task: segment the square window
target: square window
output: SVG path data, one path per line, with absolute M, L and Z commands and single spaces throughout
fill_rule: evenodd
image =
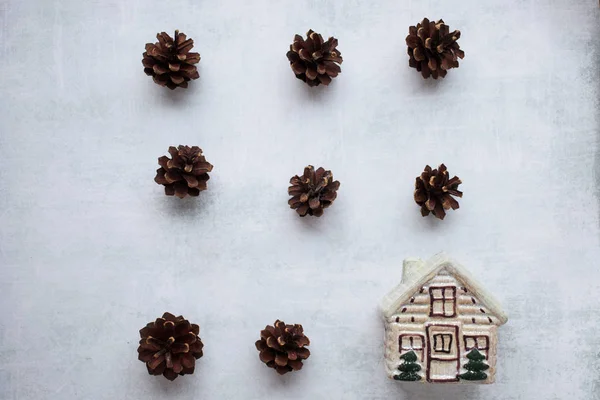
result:
M 465 336 L 464 338 L 465 342 L 465 346 L 466 350 L 470 350 L 474 348 L 475 348 L 476 344 L 475 338 L 470 336 Z
M 401 340 L 401 350 L 422 350 L 423 348 L 423 341 L 421 337 L 422 336 L 414 335 L 402 335 Z
M 483 335 L 479 336 L 469 336 L 465 335 L 464 338 L 465 349 L 467 352 L 473 349 L 478 349 L 487 359 L 489 347 L 489 340 L 488 336 Z
M 399 340 L 400 344 L 399 354 L 402 355 L 407 353 L 413 351 L 418 355 L 420 360 L 423 361 L 424 353 L 424 336 L 417 334 L 405 334 L 400 336 Z
M 434 287 L 429 289 L 430 293 L 430 304 L 431 302 L 430 316 L 447 317 L 452 317 L 456 316 L 456 287 Z

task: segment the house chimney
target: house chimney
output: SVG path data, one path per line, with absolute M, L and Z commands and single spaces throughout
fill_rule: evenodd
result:
M 420 272 L 425 264 L 420 258 L 408 258 L 403 261 L 403 267 L 402 284 L 408 284 L 414 281 L 420 277 Z

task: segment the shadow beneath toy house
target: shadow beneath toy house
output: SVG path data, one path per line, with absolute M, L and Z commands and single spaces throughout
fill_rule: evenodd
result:
M 468 384 L 424 384 L 419 382 L 415 383 L 403 383 L 395 381 L 393 382 L 396 386 L 398 393 L 402 393 L 407 400 L 429 400 L 433 399 L 456 400 L 473 400 L 480 399 L 481 397 L 478 385 Z

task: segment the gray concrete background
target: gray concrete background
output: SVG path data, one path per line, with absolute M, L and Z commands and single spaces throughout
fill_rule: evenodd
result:
M 304 399 L 587 400 L 600 398 L 599 324 L 600 254 L 598 127 L 600 15 L 597 0 L 330 1 L 148 1 L 2 0 L 1 9 L 0 92 L 0 399 Z M 511 320 L 500 331 L 497 383 L 491 386 L 402 386 L 386 379 L 382 363 L 383 329 L 376 307 L 381 297 L 401 279 L 401 260 L 407 256 L 428 257 L 443 249 L 462 263 L 500 299 Z M 195 374 L 171 382 L 150 376 L 136 357 L 138 329 L 167 310 L 199 323 L 206 351 Z M 404 41 L 408 27 L 424 17 L 441 18 L 461 32 L 466 60 L 443 81 L 425 81 L 408 65 Z M 200 76 L 188 90 L 171 92 L 156 85 L 142 72 L 141 53 L 157 32 L 177 28 L 193 38 L 201 55 Z M 344 70 L 330 87 L 312 89 L 295 79 L 285 56 L 294 34 L 311 29 L 339 38 Z M 177 144 L 200 145 L 215 168 L 207 190 L 197 199 L 167 198 L 153 181 L 158 157 Z M 312 342 L 312 355 L 301 372 L 280 377 L 260 363 L 254 343 L 263 327 L 277 318 L 303 325 Z M 309 163 L 331 169 L 341 182 L 338 200 L 322 219 L 299 219 L 287 205 L 287 181 Z M 425 165 L 442 163 L 464 180 L 461 207 L 442 222 L 422 217 L 412 199 L 413 182 Z

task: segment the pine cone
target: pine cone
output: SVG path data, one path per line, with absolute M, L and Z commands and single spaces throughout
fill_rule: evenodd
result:
M 260 353 L 259 357 L 268 367 L 273 368 L 281 375 L 294 371 L 300 370 L 303 366 L 302 361 L 306 359 L 310 356 L 310 352 L 307 347 L 310 343 L 309 339 L 304 335 L 302 325 L 297 324 L 293 325 L 287 325 L 278 319 L 273 326 L 266 326 L 265 330 L 261 331 L 261 339 L 256 342 L 256 348 Z
M 138 359 L 146 363 L 149 375 L 163 375 L 172 382 L 178 375 L 193 374 L 195 367 L 195 361 L 203 355 L 203 344 L 199 337 L 199 326 L 188 321 L 181 316 L 176 317 L 166 311 L 161 318 L 157 318 L 155 322 L 151 322 L 139 331 L 141 338 L 138 349 Z
M 408 46 L 409 65 L 421 72 L 423 78 L 427 78 L 431 76 L 435 79 L 439 77 L 445 77 L 449 69 L 459 67 L 458 58 L 463 59 L 464 53 L 457 42 L 460 37 L 460 31 L 457 30 L 450 32 L 448 27 L 442 19 L 437 22 L 431 22 L 425 17 L 422 22 L 414 26 L 409 26 L 409 34 L 406 38 L 406 42 Z
M 176 30 L 174 37 L 176 41 L 164 32 L 157 34 L 158 42 L 154 44 L 150 43 L 146 43 L 146 52 L 143 53 L 143 58 L 144 72 L 148 75 L 153 77 L 154 82 L 162 86 L 166 86 L 170 89 L 174 89 L 177 87 L 187 88 L 190 80 L 199 79 L 199 74 L 195 65 L 200 61 L 200 57 L 199 53 L 189 52 L 193 47 L 193 39 L 186 39 L 186 35 Z
M 445 210 L 451 209 L 455 210 L 459 208 L 459 203 L 451 196 L 462 197 L 463 193 L 458 190 L 458 186 L 463 182 L 456 176 L 450 179 L 446 166 L 442 164 L 436 169 L 432 169 L 428 164 L 424 171 L 420 176 L 416 178 L 414 197 L 417 204 L 421 206 L 421 214 L 426 217 L 431 211 L 435 217 L 443 220 L 446 214 Z
M 293 196 L 288 202 L 291 208 L 296 210 L 301 217 L 308 215 L 319 217 L 323 214 L 323 209 L 329 207 L 336 198 L 340 183 L 339 181 L 333 181 L 333 176 L 331 171 L 327 171 L 320 167 L 315 171 L 313 166 L 309 165 L 304 169 L 304 173 L 302 177 L 296 175 L 289 180 L 291 185 L 288 189 L 288 194 Z
M 290 61 L 291 67 L 297 78 L 302 80 L 312 87 L 320 84 L 327 85 L 331 82 L 332 78 L 336 77 L 341 71 L 340 65 L 343 61 L 340 52 L 337 50 L 338 40 L 331 36 L 325 43 L 323 37 L 319 34 L 309 30 L 307 34 L 307 39 L 305 40 L 299 35 L 295 35 L 293 43 L 290 46 L 290 51 L 287 52 L 287 57 Z
M 212 171 L 213 167 L 205 158 L 202 154 L 202 150 L 197 146 L 183 146 L 181 145 L 176 148 L 171 146 L 168 151 L 172 157 L 170 160 L 166 155 L 161 157 L 157 160 L 161 168 L 157 169 L 157 174 L 154 181 L 165 186 L 165 194 L 169 196 L 175 195 L 180 198 L 188 196 L 198 196 L 200 192 L 207 189 L 207 182 L 210 178 L 208 172 Z

